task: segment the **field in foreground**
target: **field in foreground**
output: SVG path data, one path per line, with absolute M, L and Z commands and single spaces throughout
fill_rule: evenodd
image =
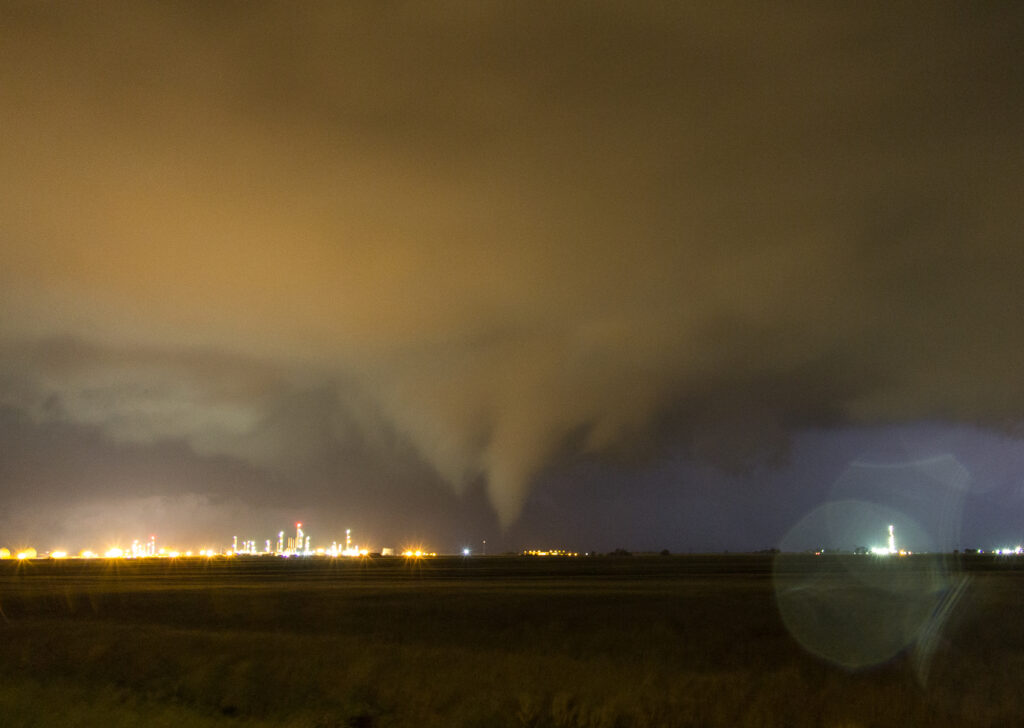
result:
M 493 557 L 464 559 L 320 561 L 285 560 L 0 562 L 0 710 L 2 726 L 495 726 L 966 726 L 1013 725 L 1024 721 L 1024 697 L 1018 683 L 1024 673 L 1024 573 L 1013 561 L 910 560 L 888 568 L 896 583 L 921 584 L 916 575 L 942 573 L 940 591 L 963 585 L 928 634 L 927 651 L 911 645 L 876 665 L 852 670 L 815 657 L 802 647 L 780 616 L 777 594 L 852 594 L 844 558 L 792 557 L 775 570 L 770 556 L 675 556 L 552 560 Z M 845 638 L 854 644 L 869 639 L 872 626 L 853 621 Z M 819 610 L 808 614 L 818 628 L 844 618 L 842 611 L 821 622 Z

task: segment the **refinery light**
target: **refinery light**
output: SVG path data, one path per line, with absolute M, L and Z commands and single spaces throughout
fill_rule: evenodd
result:
M 255 539 L 241 540 L 235 535 L 231 546 L 223 550 L 205 547 L 197 552 L 158 547 L 155 534 L 144 540 L 135 539 L 126 547 L 113 546 L 99 553 L 85 548 L 78 553 L 77 558 L 90 559 L 103 557 L 109 559 L 165 558 L 191 557 L 195 553 L 202 557 L 213 558 L 252 555 L 274 555 L 286 558 L 292 556 L 325 556 L 368 557 L 371 550 L 353 543 L 351 529 L 346 529 L 343 543 L 335 541 L 329 546 L 312 546 L 310 536 L 302 528 L 303 523 L 297 522 L 295 538 L 289 537 L 285 543 L 284 531 L 279 531 L 276 551 L 272 539 L 263 540 L 263 550 L 258 550 Z M 0 559 L 36 559 L 38 554 L 35 549 L 27 548 L 14 552 L 5 548 L 0 548 Z M 428 552 L 421 547 L 405 550 L 405 556 L 417 558 L 437 556 L 435 552 Z M 43 552 L 44 557 L 55 559 L 76 558 L 63 549 Z M 391 548 L 381 548 L 381 555 L 394 555 Z

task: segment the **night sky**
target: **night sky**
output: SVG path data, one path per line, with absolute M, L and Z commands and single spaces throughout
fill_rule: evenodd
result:
M 149 537 L 190 546 L 269 538 L 301 519 L 315 542 L 342 538 L 346 527 L 371 547 L 427 544 L 438 551 L 543 547 L 687 551 L 872 545 L 891 521 L 912 548 L 988 548 L 1024 538 L 1024 3 L 791 3 L 13 2 L 0 5 L 0 545 L 79 549 Z

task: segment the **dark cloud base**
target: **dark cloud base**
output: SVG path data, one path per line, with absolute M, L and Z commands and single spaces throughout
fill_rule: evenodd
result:
M 282 492 L 302 503 L 384 503 L 403 529 L 415 527 L 417 511 L 468 537 L 532 522 L 562 474 L 583 462 L 635 474 L 632 520 L 642 534 L 650 469 L 667 457 L 685 474 L 711 463 L 723 472 L 680 490 L 727 532 L 761 533 L 743 514 L 786 499 L 745 495 L 766 465 L 788 473 L 799 433 L 939 421 L 1013 430 L 1024 418 L 1024 385 L 1016 364 L 1024 357 L 1020 183 L 1024 160 L 1024 11 L 1019 3 L 759 8 L 754 6 L 386 4 L 307 7 L 113 3 L 90 7 L 10 3 L 0 9 L 0 312 L 0 403 L 21 414 L 0 445 L 15 455 L 2 487 L 13 493 L 34 482 L 43 504 L 59 486 L 80 502 L 115 490 L 125 474 L 157 500 L 209 479 L 190 493 L 288 510 Z M 580 487 L 581 509 L 604 491 Z

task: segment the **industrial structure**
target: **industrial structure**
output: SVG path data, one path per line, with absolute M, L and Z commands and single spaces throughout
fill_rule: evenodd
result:
M 275 543 L 270 539 L 263 539 L 262 550 L 258 548 L 256 539 L 241 539 L 236 535 L 231 538 L 230 546 L 222 549 L 202 548 L 197 551 L 158 548 L 156 536 L 152 535 L 145 541 L 134 539 L 128 549 L 113 545 L 100 553 L 86 548 L 77 554 L 77 558 L 87 559 L 103 557 L 108 558 L 170 558 L 198 556 L 208 558 L 218 556 L 272 556 L 283 557 L 310 556 L 347 557 L 370 556 L 370 550 L 353 542 L 352 529 L 345 529 L 344 542 L 332 541 L 330 546 L 314 547 L 311 536 L 303 530 L 303 524 L 299 521 L 295 525 L 295 535 L 285 539 L 285 531 L 279 531 Z M 15 550 L 0 547 L 0 560 L 7 559 L 22 560 L 40 558 L 60 559 L 70 557 L 65 550 L 54 550 L 38 554 L 34 548 L 23 548 Z M 437 554 L 418 548 L 402 552 L 408 556 L 433 556 Z M 383 548 L 375 553 L 385 556 L 394 556 L 395 550 L 391 548 Z

